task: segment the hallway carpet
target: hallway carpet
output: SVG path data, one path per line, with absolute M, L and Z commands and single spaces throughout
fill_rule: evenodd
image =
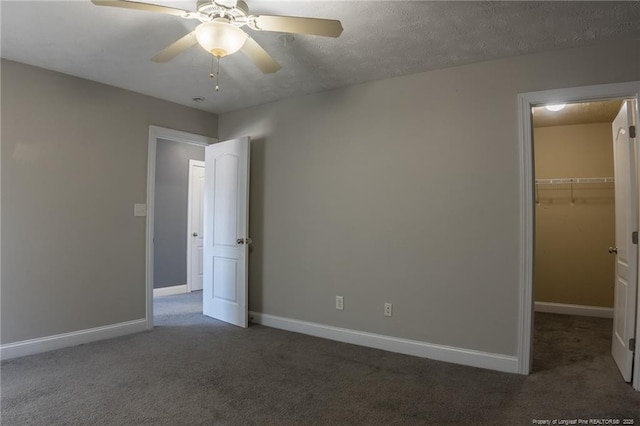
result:
M 413 357 L 331 341 L 256 325 L 243 330 L 201 315 L 201 294 L 196 294 L 156 298 L 156 328 L 152 331 L 11 360 L 1 363 L 1 422 L 3 426 L 24 425 L 413 425 L 532 425 L 534 420 L 621 419 L 633 418 L 640 425 L 640 394 L 623 382 L 609 353 L 611 320 L 538 314 L 536 320 L 534 373 L 529 376 L 502 373 Z

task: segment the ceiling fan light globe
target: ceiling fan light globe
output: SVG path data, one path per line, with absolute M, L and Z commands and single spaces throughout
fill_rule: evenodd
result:
M 237 52 L 244 44 L 248 36 L 244 31 L 226 22 L 214 21 L 200 24 L 195 30 L 197 42 L 208 52 L 217 57 L 222 57 Z

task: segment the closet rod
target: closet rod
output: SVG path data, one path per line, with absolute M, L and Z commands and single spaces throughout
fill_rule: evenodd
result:
M 577 184 L 600 183 L 611 183 L 615 182 L 614 177 L 590 177 L 588 178 L 565 178 L 543 179 L 536 179 L 535 181 L 536 185 L 543 185 L 566 184 L 570 184 L 572 183 Z

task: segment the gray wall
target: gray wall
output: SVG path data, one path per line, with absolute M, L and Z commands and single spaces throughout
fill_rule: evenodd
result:
M 157 140 L 156 163 L 154 226 L 154 288 L 159 288 L 186 284 L 187 272 L 187 226 L 189 159 L 204 161 L 204 147 L 165 140 Z
M 149 125 L 156 125 L 213 137 L 217 137 L 217 116 L 168 102 L 101 84 L 2 59 L 1 87 L 2 135 L 1 158 L 2 248 L 1 271 L 2 275 L 1 320 L 2 344 L 145 318 L 145 218 L 132 216 L 134 203 L 146 203 L 146 168 Z
M 640 76 L 640 41 L 625 42 L 511 58 L 367 83 L 338 90 L 291 99 L 220 115 L 220 140 L 246 135 L 252 136 L 250 226 L 254 243 L 250 257 L 250 309 L 278 316 L 416 340 L 515 356 L 517 343 L 520 230 L 519 157 L 517 118 L 517 93 L 548 89 L 637 80 Z M 393 318 L 383 317 L 383 302 L 394 303 Z M 344 311 L 335 311 L 335 295 L 344 295 Z

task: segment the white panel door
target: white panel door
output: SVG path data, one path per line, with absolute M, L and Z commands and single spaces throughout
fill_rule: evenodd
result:
M 616 247 L 609 250 L 616 253 L 614 313 L 612 348 L 612 355 L 626 382 L 631 381 L 632 371 L 633 352 L 629 349 L 629 339 L 634 337 L 637 282 L 638 274 L 638 246 L 632 243 L 632 232 L 638 231 L 638 203 L 636 167 L 636 153 L 635 140 L 630 137 L 629 127 L 633 122 L 633 116 L 634 104 L 630 101 L 625 101 L 619 113 L 612 124 L 614 151 L 615 181 L 615 189 Z
M 205 164 L 204 253 L 203 308 L 204 314 L 241 327 L 248 327 L 248 245 L 250 241 L 248 234 L 249 158 L 250 142 L 248 137 L 214 144 L 206 147 Z
M 205 161 L 189 160 L 188 219 L 188 260 L 187 269 L 188 277 L 187 282 L 189 291 L 203 290 L 203 248 L 204 242 L 203 237 L 204 193 Z

